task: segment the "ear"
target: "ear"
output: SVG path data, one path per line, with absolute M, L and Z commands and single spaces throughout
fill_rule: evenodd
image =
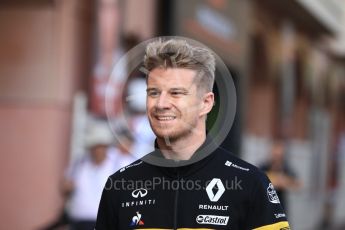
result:
M 201 109 L 199 115 L 202 116 L 206 115 L 212 110 L 214 103 L 214 94 L 213 92 L 209 92 L 203 95 Z

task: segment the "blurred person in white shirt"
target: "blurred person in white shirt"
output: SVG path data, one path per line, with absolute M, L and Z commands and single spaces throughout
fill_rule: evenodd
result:
M 119 167 L 109 151 L 110 146 L 114 143 L 114 137 L 108 128 L 104 126 L 94 125 L 89 131 L 86 136 L 86 144 L 87 150 L 86 154 L 72 164 L 67 171 L 63 184 L 63 191 L 68 197 L 67 212 L 71 225 L 72 230 L 80 230 L 93 229 L 94 227 L 97 214 L 98 206 L 103 188 L 108 177 L 116 171 L 117 171 Z

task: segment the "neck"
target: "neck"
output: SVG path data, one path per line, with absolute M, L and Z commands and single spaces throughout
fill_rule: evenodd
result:
M 196 151 L 204 142 L 206 138 L 206 134 L 205 132 L 201 132 L 199 133 L 194 133 L 189 137 L 185 137 L 174 140 L 172 140 L 161 138 L 157 138 L 157 143 L 159 148 L 163 155 L 166 159 L 170 159 L 178 161 L 181 160 L 189 160 Z

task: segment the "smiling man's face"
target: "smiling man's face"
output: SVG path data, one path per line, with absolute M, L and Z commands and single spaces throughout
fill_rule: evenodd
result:
M 205 122 L 202 111 L 202 98 L 197 92 L 197 87 L 194 81 L 196 71 L 188 69 L 178 68 L 156 68 L 149 72 L 147 83 L 147 112 L 151 127 L 157 138 L 173 140 L 176 140 L 180 138 L 185 138 L 191 135 L 201 127 L 201 122 Z

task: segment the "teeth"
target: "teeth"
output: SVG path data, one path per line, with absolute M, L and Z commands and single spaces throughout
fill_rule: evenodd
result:
M 167 116 L 163 117 L 158 117 L 157 116 L 158 120 L 166 121 L 175 119 L 175 117 L 171 116 Z

